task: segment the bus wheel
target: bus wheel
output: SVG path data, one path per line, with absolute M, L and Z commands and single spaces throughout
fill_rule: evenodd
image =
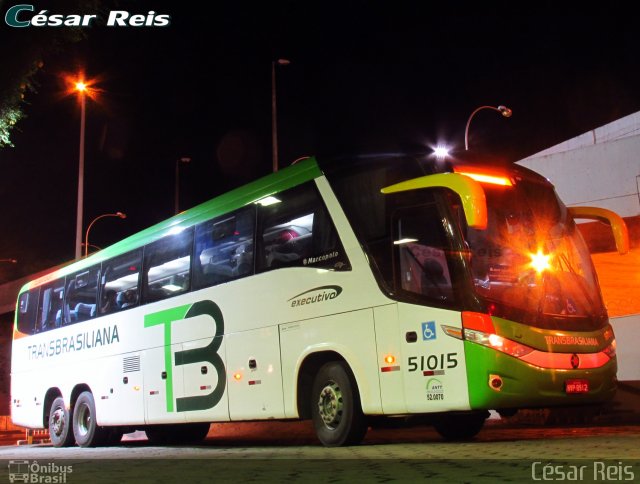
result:
M 62 397 L 57 397 L 53 402 L 50 409 L 48 426 L 51 442 L 56 447 L 67 447 L 73 445 L 74 441 L 74 435 L 70 425 L 72 425 L 71 416 L 65 405 Z
M 312 417 L 317 436 L 323 445 L 330 447 L 359 444 L 363 439 L 368 427 L 365 417 L 362 412 L 357 386 L 349 368 L 342 362 L 335 361 L 324 364 L 316 375 L 313 385 L 311 403 L 311 409 Z
M 467 440 L 476 436 L 481 430 L 488 415 L 488 412 L 484 411 L 483 412 L 465 413 L 454 413 L 442 415 L 434 424 L 435 429 L 441 436 L 447 440 Z
M 95 404 L 93 396 L 91 392 L 85 391 L 77 398 L 73 414 L 73 431 L 76 442 L 80 447 L 92 447 L 101 445 L 106 442 L 108 435 L 108 430 L 97 425 L 96 416 Z

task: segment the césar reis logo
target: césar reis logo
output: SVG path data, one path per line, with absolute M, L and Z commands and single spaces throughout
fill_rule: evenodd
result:
M 5 22 L 8 26 L 16 28 L 39 27 L 93 27 L 95 23 L 104 24 L 108 27 L 165 27 L 171 24 L 171 16 L 167 14 L 160 14 L 154 11 L 149 11 L 145 13 L 133 13 L 123 10 L 111 10 L 105 20 L 98 14 L 51 12 L 47 10 L 40 10 L 35 14 L 36 8 L 30 4 L 19 4 L 11 7 L 5 12 Z

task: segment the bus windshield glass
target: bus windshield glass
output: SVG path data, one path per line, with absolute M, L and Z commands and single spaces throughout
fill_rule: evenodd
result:
M 486 230 L 467 229 L 466 240 L 470 250 L 470 266 L 476 293 L 486 301 L 491 313 L 512 320 L 539 327 L 569 330 L 584 330 L 597 329 L 605 324 L 606 318 L 589 252 L 574 222 L 550 185 L 524 180 L 513 187 L 496 187 L 484 184 L 488 209 L 488 225 Z

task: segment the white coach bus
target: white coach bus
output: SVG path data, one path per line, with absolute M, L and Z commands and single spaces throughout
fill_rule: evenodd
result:
M 572 217 L 608 219 L 622 253 L 626 248 L 625 225 L 613 212 L 592 208 L 566 209 L 547 180 L 518 165 L 500 169 L 438 162 L 427 157 L 393 155 L 322 161 L 309 159 L 202 204 L 24 286 L 18 297 L 12 349 L 11 408 L 14 423 L 31 428 L 48 428 L 55 446 L 95 446 L 118 442 L 125 431 L 144 430 L 152 442 L 164 443 L 203 440 L 211 422 L 281 419 L 312 419 L 320 441 L 327 447 L 360 443 L 373 419 L 385 416 L 425 415 L 445 438 L 470 438 L 480 431 L 490 408 L 506 411 L 522 408 L 602 403 L 613 396 L 616 384 L 615 342 L 588 252 Z

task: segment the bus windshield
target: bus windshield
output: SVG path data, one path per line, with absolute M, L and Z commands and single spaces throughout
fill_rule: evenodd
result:
M 389 156 L 343 163 L 336 168 L 327 170 L 332 186 L 368 256 L 381 288 L 393 299 L 461 310 L 485 311 L 499 317 L 541 328 L 581 331 L 598 329 L 607 324 L 606 314 L 587 247 L 566 208 L 556 195 L 552 185 L 540 176 L 516 166 L 507 169 L 518 179 L 510 187 L 481 182 L 487 201 L 488 227 L 479 231 L 467 226 L 459 198 L 443 188 L 411 190 L 382 196 L 380 190 L 395 183 L 444 171 L 442 167 L 419 158 Z
M 495 315 L 539 327 L 572 330 L 587 330 L 602 327 L 606 318 L 589 252 L 573 220 L 551 186 L 522 179 L 515 187 L 499 187 L 484 185 L 488 211 L 488 225 L 486 230 L 467 229 L 466 240 L 470 250 L 470 267 L 476 293 L 487 301 L 490 311 Z

